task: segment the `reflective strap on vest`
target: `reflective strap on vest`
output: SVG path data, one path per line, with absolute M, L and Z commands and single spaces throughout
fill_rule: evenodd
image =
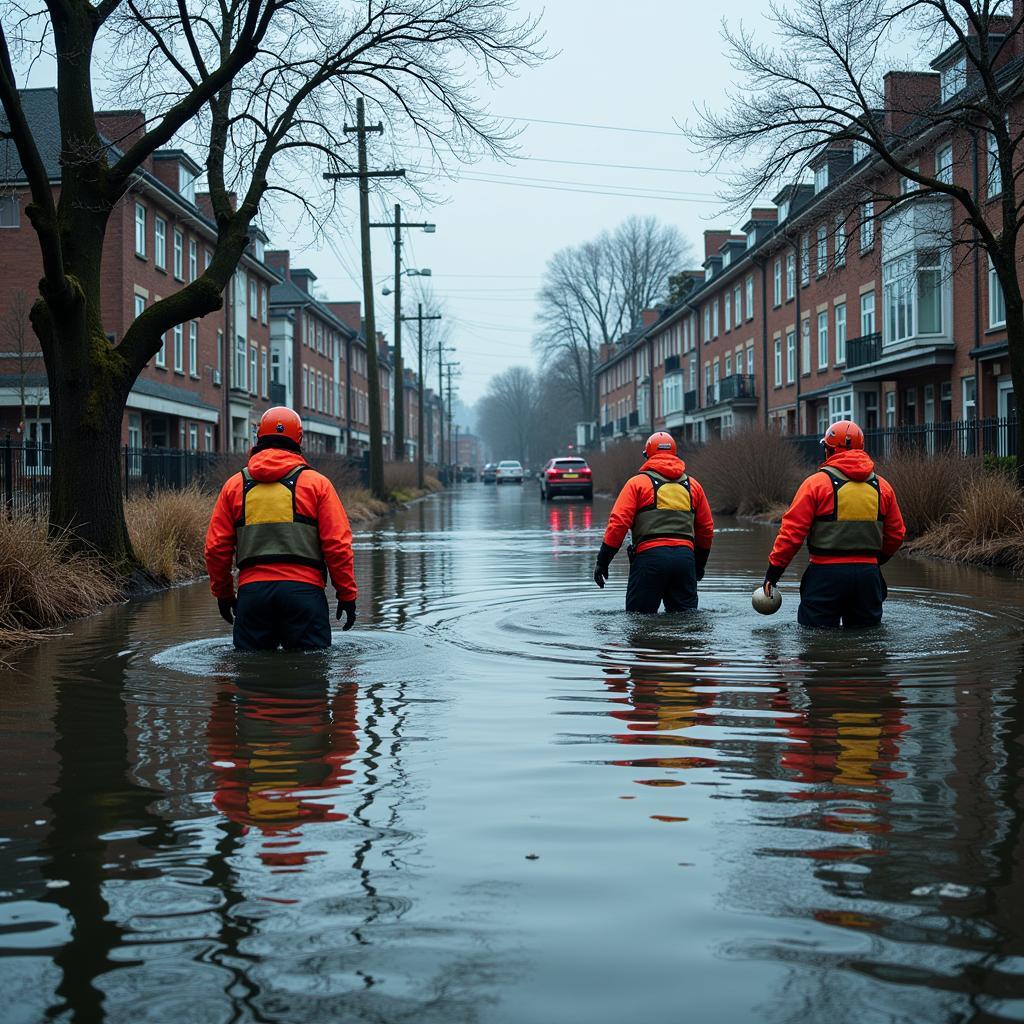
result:
M 236 525 L 236 562 L 239 570 L 257 565 L 279 563 L 305 565 L 322 570 L 324 565 L 317 520 L 297 514 L 295 506 L 295 493 L 299 475 L 309 467 L 301 464 L 278 481 L 263 482 L 255 481 L 247 469 L 242 469 L 243 485 L 242 514 Z
M 676 481 L 648 471 L 642 474 L 650 479 L 654 488 L 653 502 L 638 511 L 631 529 L 632 545 L 637 546 L 653 539 L 669 539 L 694 540 L 694 517 L 689 477 L 684 475 Z
M 817 517 L 813 523 L 807 541 L 810 553 L 817 555 L 877 556 L 881 554 L 883 546 L 883 515 L 881 510 L 879 482 L 873 472 L 865 481 L 855 481 L 833 467 L 825 467 L 821 470 L 828 476 L 833 488 L 833 511 L 831 515 Z

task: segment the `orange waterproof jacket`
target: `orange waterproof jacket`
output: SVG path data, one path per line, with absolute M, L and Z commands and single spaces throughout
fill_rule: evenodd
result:
M 816 519 L 835 514 L 835 492 L 829 475 L 819 470 L 804 480 L 784 516 L 769 559 L 770 564 L 780 569 L 785 569 L 807 538 Z M 882 521 L 882 541 L 881 561 L 886 561 L 900 548 L 906 532 L 904 522 L 892 487 L 885 479 L 878 477 L 878 513 Z M 866 481 L 874 471 L 874 461 L 862 450 L 842 450 L 823 462 L 823 467 L 835 468 L 853 481 Z M 812 553 L 809 561 L 814 564 L 871 564 L 879 561 L 879 556 L 862 554 L 830 554 Z
M 325 477 L 308 468 L 299 475 L 295 488 L 295 513 L 316 521 L 324 563 L 340 600 L 356 601 L 357 591 L 353 569 L 352 533 L 345 511 L 333 486 Z M 230 599 L 234 592 L 232 570 L 236 548 L 236 524 L 242 516 L 243 476 L 239 472 L 230 477 L 221 490 L 208 528 L 205 545 L 205 558 L 213 596 Z M 256 582 L 291 581 L 325 586 L 323 574 L 312 566 L 277 562 L 243 568 L 239 573 L 238 586 Z M 262 482 L 278 481 L 306 461 L 301 454 L 280 449 L 269 448 L 251 453 L 247 467 L 253 478 Z
M 632 527 L 638 512 L 654 501 L 654 486 L 650 478 L 642 474 L 650 471 L 672 480 L 679 480 L 685 472 L 685 463 L 675 455 L 663 452 L 656 454 L 641 466 L 639 474 L 629 479 L 624 486 L 613 507 L 604 537 L 604 543 L 617 550 L 621 547 L 627 533 Z M 681 546 L 693 548 L 711 549 L 714 530 L 713 517 L 702 487 L 696 480 L 689 477 L 692 509 L 694 516 L 694 541 L 681 538 L 663 537 L 649 539 L 638 546 L 637 552 L 660 546 Z

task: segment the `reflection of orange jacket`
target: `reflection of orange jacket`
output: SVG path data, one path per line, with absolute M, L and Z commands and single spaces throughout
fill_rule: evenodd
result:
M 604 543 L 616 550 L 620 548 L 640 509 L 650 505 L 654 499 L 654 487 L 650 478 L 642 474 L 651 471 L 670 479 L 677 480 L 685 473 L 685 463 L 676 456 L 659 452 L 641 466 L 640 473 L 627 481 L 613 507 L 604 537 Z M 711 549 L 714 527 L 711 511 L 702 487 L 696 480 L 689 477 L 694 524 L 694 541 L 680 538 L 653 538 L 640 544 L 636 550 L 641 551 L 660 546 L 681 546 Z
M 784 516 L 769 559 L 771 565 L 784 569 L 790 562 L 806 539 L 816 518 L 831 515 L 835 512 L 834 487 L 827 473 L 819 471 L 805 479 Z M 879 512 L 883 519 L 883 534 L 882 561 L 887 560 L 901 547 L 906 530 L 892 486 L 881 477 L 877 477 L 879 494 Z M 838 451 L 822 465 L 835 468 L 852 480 L 863 481 L 874 471 L 874 463 L 866 453 L 860 450 Z M 878 562 L 878 557 L 871 555 L 844 555 L 810 554 L 810 562 L 814 564 L 870 564 Z
M 295 490 L 295 513 L 317 521 L 321 549 L 328 572 L 340 600 L 356 600 L 357 592 L 353 571 L 352 535 L 346 513 L 332 484 L 321 474 L 308 469 L 299 475 Z M 213 596 L 228 599 L 233 593 L 232 568 L 236 546 L 236 524 L 242 516 L 243 479 L 239 472 L 229 478 L 220 492 L 206 535 L 205 557 Z M 254 566 L 239 571 L 239 587 L 255 582 L 292 581 L 324 586 L 322 572 L 309 565 L 274 563 Z M 305 461 L 301 454 L 273 448 L 252 452 L 248 462 L 248 468 L 253 478 L 263 482 L 278 481 Z

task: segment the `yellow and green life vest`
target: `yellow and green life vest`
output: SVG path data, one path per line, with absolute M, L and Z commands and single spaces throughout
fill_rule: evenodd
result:
M 652 502 L 638 510 L 631 529 L 631 539 L 634 547 L 653 539 L 679 539 L 692 541 L 694 537 L 694 516 L 690 480 L 685 473 L 680 479 L 670 479 L 652 471 L 647 471 L 642 474 L 651 480 L 654 490 Z
M 811 554 L 824 555 L 874 556 L 881 554 L 883 546 L 883 514 L 881 508 L 879 481 L 873 472 L 863 481 L 853 480 L 834 467 L 823 467 L 822 471 L 829 477 L 833 490 L 833 513 L 816 517 L 808 536 L 808 548 Z
M 267 482 L 255 480 L 247 468 L 242 470 L 243 484 L 241 517 L 236 522 L 236 560 L 239 570 L 262 564 L 281 563 L 304 565 L 323 570 L 324 565 L 317 520 L 296 513 L 296 489 L 298 478 L 310 466 L 300 465 L 279 480 Z

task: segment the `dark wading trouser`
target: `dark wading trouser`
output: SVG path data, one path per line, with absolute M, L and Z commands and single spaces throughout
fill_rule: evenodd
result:
M 627 585 L 626 612 L 656 613 L 663 601 L 667 612 L 677 612 L 696 609 L 698 605 L 697 584 L 693 549 L 681 546 L 661 546 L 648 549 L 636 555 L 631 565 Z
M 245 651 L 273 650 L 279 647 L 302 650 L 324 649 L 331 646 L 331 631 L 327 598 L 323 588 L 311 584 L 291 581 L 250 582 L 238 588 L 233 637 L 235 648 Z
M 853 628 L 875 626 L 881 622 L 887 589 L 879 567 L 873 564 L 809 564 L 801 580 L 800 587 L 801 598 L 797 621 L 804 626 L 823 628 L 835 628 L 841 625 Z

